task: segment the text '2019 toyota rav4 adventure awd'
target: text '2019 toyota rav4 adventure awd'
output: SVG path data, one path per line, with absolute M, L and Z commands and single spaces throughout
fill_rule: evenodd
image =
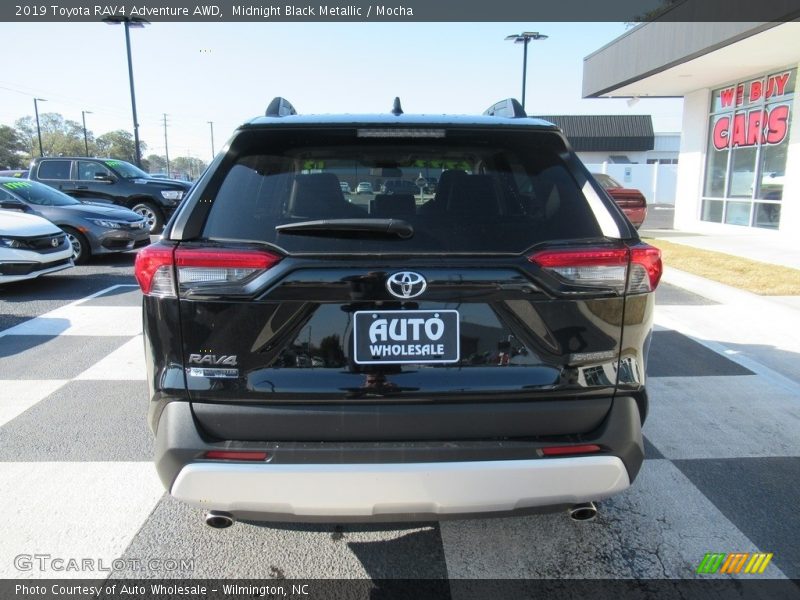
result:
M 481 117 L 403 115 L 397 100 L 391 115 L 299 117 L 285 100 L 275 99 L 266 113 L 239 128 L 168 224 L 161 241 L 139 252 L 135 272 L 144 294 L 144 330 L 157 468 L 164 485 L 176 498 L 209 510 L 208 524 L 227 527 L 236 518 L 275 520 L 434 518 L 450 514 L 502 512 L 535 507 L 577 506 L 576 518 L 593 516 L 592 503 L 628 488 L 644 460 L 641 427 L 647 412 L 645 374 L 656 285 L 661 273 L 660 251 L 641 242 L 634 228 L 579 161 L 556 126 L 524 116 L 515 100 L 497 104 Z M 384 181 L 436 181 L 435 193 L 342 195 L 340 181 L 369 181 L 377 191 Z

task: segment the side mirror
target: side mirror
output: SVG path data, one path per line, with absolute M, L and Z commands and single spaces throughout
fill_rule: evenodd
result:
M 9 199 L 0 200 L 0 209 L 13 210 L 17 210 L 23 212 L 29 212 L 32 210 L 26 204 L 20 201 L 16 200 Z

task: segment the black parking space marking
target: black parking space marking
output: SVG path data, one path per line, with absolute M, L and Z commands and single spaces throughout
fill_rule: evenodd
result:
M 674 285 L 661 282 L 656 291 L 656 305 L 717 305 L 719 303 Z
M 708 552 L 721 552 L 725 553 L 762 551 L 774 553 L 773 562 L 791 579 L 800 579 L 800 546 L 797 542 L 800 531 L 800 521 L 797 517 L 798 482 L 800 482 L 800 457 L 768 457 L 755 458 L 675 460 L 674 463 L 701 492 L 714 503 L 723 514 L 755 544 L 758 548 L 709 548 Z M 768 567 L 764 575 L 770 575 Z
M 754 373 L 744 367 L 709 349 L 689 338 L 675 331 L 654 331 L 650 351 L 648 365 L 648 375 L 652 377 L 703 376 L 728 376 L 753 375 Z
M 15 379 L 19 380 L 40 379 L 72 379 L 130 340 L 134 336 L 85 336 L 17 335 L 0 336 L 0 379 Z
M 216 530 L 204 524 L 204 511 L 182 503 L 165 494 L 122 555 L 123 559 L 144 559 L 151 557 L 186 559 L 191 562 L 191 569 L 184 568 L 169 572 L 116 571 L 112 577 L 153 578 L 247 578 L 251 579 L 300 578 L 331 578 L 446 579 L 447 575 L 440 530 L 437 523 L 380 525 L 370 524 L 313 524 L 237 522 L 228 529 Z
M 646 436 L 643 440 L 644 441 L 645 459 L 664 459 L 665 457 L 649 440 Z
M 80 303 L 80 306 L 140 306 L 142 303 L 142 294 L 139 288 L 135 286 L 122 286 Z
M 71 461 L 152 461 L 153 438 L 147 425 L 148 392 L 146 383 L 137 381 L 71 381 L 0 428 L 0 462 Z

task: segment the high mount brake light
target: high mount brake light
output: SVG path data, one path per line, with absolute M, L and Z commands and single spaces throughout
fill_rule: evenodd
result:
M 145 295 L 164 297 L 176 297 L 176 283 L 174 273 L 177 272 L 177 285 L 182 293 L 202 288 L 206 285 L 235 284 L 250 280 L 253 276 L 270 268 L 281 260 L 281 256 L 268 252 L 253 250 L 171 248 L 155 244 L 140 251 L 137 256 L 135 271 L 137 280 Z
M 630 248 L 597 248 L 558 250 L 545 250 L 531 255 L 528 260 L 574 285 L 599 288 L 609 288 L 619 293 L 626 291 L 626 280 L 628 293 L 646 293 L 654 290 L 658 284 L 662 270 L 660 250 L 646 244 L 640 244 Z

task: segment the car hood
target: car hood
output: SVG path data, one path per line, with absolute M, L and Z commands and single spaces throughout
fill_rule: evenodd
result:
M 5 235 L 19 237 L 27 237 L 45 235 L 51 235 L 62 231 L 49 221 L 41 217 L 10 210 L 0 210 L 0 235 Z
M 140 179 L 130 180 L 136 183 L 144 183 L 148 185 L 156 186 L 161 189 L 170 189 L 187 191 L 191 188 L 191 183 L 175 180 L 150 178 L 152 179 Z
M 65 215 L 70 215 L 88 218 L 105 218 L 132 222 L 141 220 L 143 218 L 136 213 L 123 207 L 101 203 L 83 202 L 85 203 L 56 207 L 49 207 L 52 209 L 57 209 Z M 42 210 L 43 213 L 48 211 Z

